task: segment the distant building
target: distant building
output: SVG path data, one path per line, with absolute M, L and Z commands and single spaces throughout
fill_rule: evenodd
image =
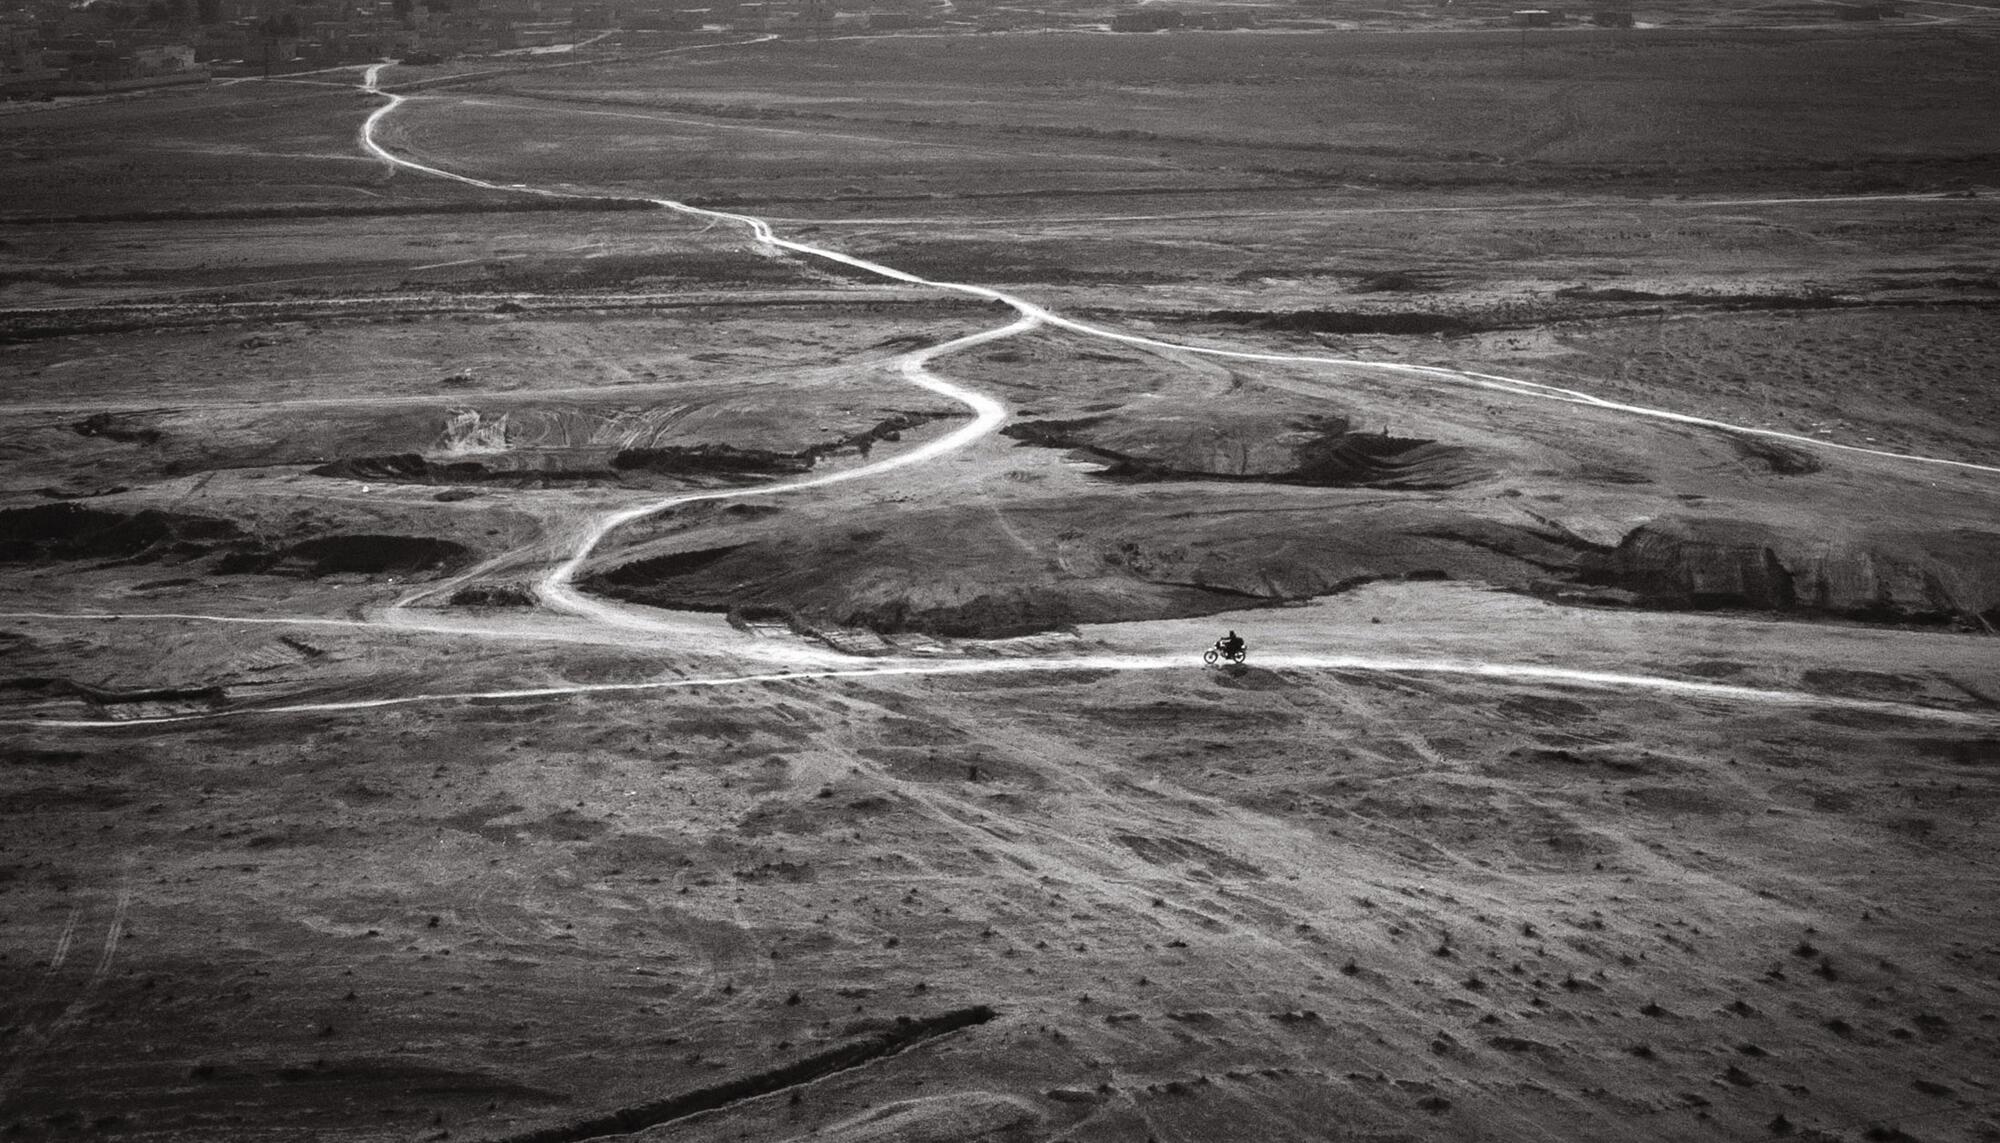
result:
M 190 46 L 179 43 L 138 48 L 132 54 L 134 70 L 138 77 L 155 77 L 193 71 L 196 66 L 194 49 Z
M 1511 18 L 1514 25 L 1520 27 L 1549 27 L 1558 25 L 1562 19 L 1561 11 L 1553 9 L 1525 9 L 1512 12 Z

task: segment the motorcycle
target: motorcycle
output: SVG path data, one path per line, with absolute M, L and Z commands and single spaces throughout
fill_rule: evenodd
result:
M 1248 655 L 1245 649 L 1229 650 L 1219 641 L 1204 653 L 1203 660 L 1206 665 L 1213 667 L 1225 661 L 1233 665 L 1239 665 L 1243 663 Z

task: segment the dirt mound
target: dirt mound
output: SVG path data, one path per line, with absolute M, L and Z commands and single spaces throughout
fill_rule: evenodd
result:
M 1672 516 L 1655 519 L 1627 534 L 1616 548 L 1585 567 L 1588 580 L 1629 590 L 1653 606 L 1814 612 L 1877 622 L 2000 624 L 2000 534 L 1962 529 L 1943 532 L 1858 531 L 1843 533 L 1750 520 Z
M 1804 449 L 1779 443 L 1768 438 L 1750 435 L 1736 435 L 1731 438 L 1738 453 L 1747 461 L 1777 475 L 1809 475 L 1823 470 L 1824 465 L 1817 457 Z
M 535 591 L 526 584 L 508 583 L 504 584 L 474 584 L 457 590 L 449 598 L 450 605 L 476 607 L 530 607 L 535 605 L 537 598 Z
M 1393 437 L 1385 432 L 1357 432 L 1346 418 L 1320 415 L 1275 416 L 1267 412 L 1234 413 L 1196 406 L 1148 406 L 1143 416 L 1117 412 L 1076 419 L 1017 422 L 1002 432 L 1029 445 L 1075 449 L 1108 464 L 1103 477 L 1122 480 L 1242 480 L 1320 486 L 1420 490 L 1458 487 L 1490 475 L 1467 450 L 1429 440 Z
M 90 437 L 100 437 L 125 443 L 145 445 L 157 444 L 165 435 L 156 428 L 141 424 L 135 427 L 131 422 L 131 418 L 102 411 L 76 423 L 71 427 L 80 435 Z
M 88 508 L 70 502 L 0 511 L 0 561 L 17 563 L 95 559 L 143 560 L 171 553 L 192 556 L 203 554 L 217 544 L 243 539 L 243 532 L 232 522 L 216 518 L 145 510 L 134 513 Z

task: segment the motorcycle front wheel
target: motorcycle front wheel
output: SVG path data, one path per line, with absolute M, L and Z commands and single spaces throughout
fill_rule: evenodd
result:
M 1219 661 L 1220 657 L 1218 651 L 1212 648 L 1204 653 L 1203 660 L 1206 665 L 1215 666 Z

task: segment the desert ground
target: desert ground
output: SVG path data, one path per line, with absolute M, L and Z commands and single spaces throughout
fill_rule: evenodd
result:
M 1845 23 L 1811 5 L 1690 8 L 1630 30 L 1481 31 L 1358 11 L 1348 27 L 1218 33 L 656 37 L 482 68 L 380 66 L 0 112 L 0 1133 L 15 1138 L 1100 1143 L 1322 1140 L 2000 1140 L 2000 324 L 2000 9 L 1924 0 L 1881 22 Z M 1205 667 L 1200 654 L 1227 627 L 1249 638 L 1246 664 Z

